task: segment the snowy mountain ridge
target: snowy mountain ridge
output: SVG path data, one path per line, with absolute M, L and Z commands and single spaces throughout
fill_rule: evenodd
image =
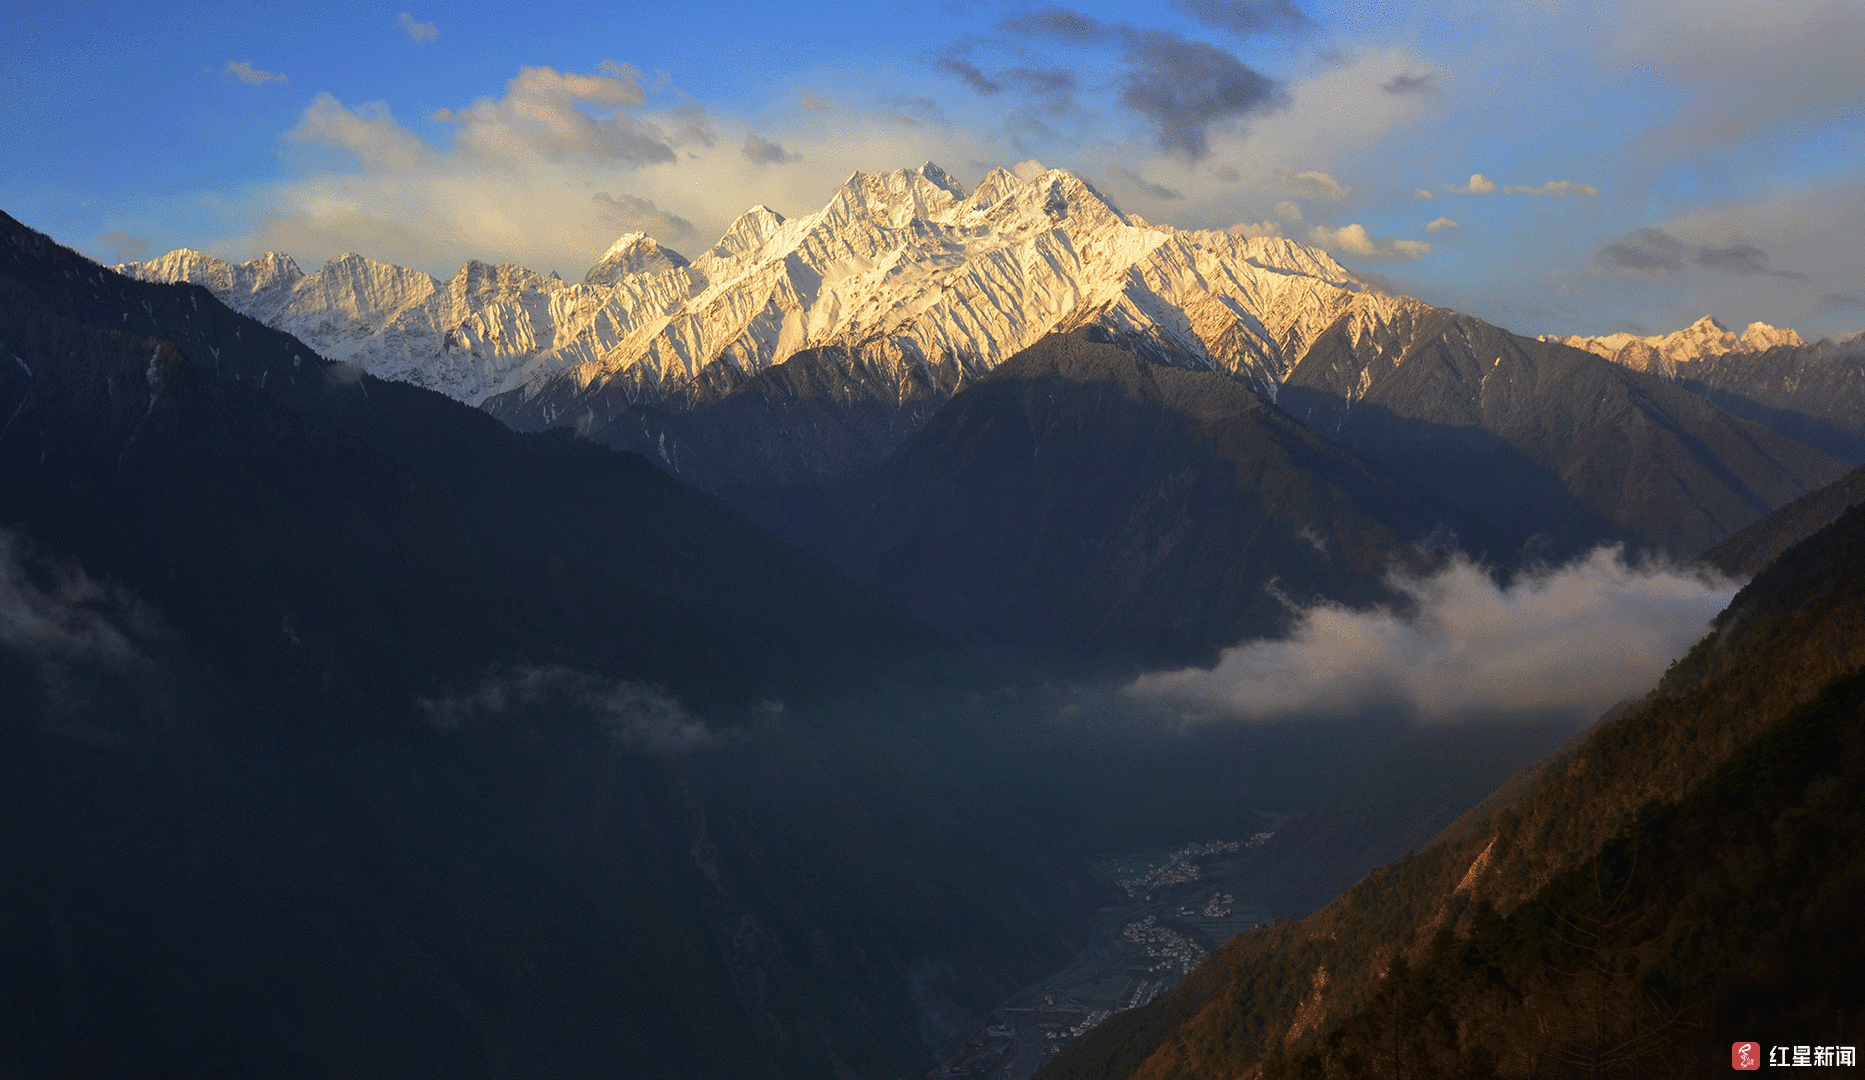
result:
M 1706 315 L 1688 327 L 1665 335 L 1640 336 L 1624 332 L 1598 336 L 1581 335 L 1565 336 L 1543 335 L 1540 340 L 1560 343 L 1588 351 L 1636 370 L 1667 376 L 1674 375 L 1678 364 L 1709 359 L 1731 353 L 1759 353 L 1780 347 L 1802 348 L 1809 344 L 1792 328 L 1778 328 L 1764 322 L 1753 322 L 1739 336 L 1711 316 Z
M 488 408 L 521 427 L 597 422 L 639 402 L 688 402 L 727 391 L 805 349 L 829 347 L 849 371 L 895 400 L 940 399 L 1050 333 L 1096 328 L 1154 358 L 1181 367 L 1229 371 L 1271 399 L 1321 335 L 1336 332 L 1352 354 L 1339 389 L 1350 402 L 1403 361 L 1431 306 L 1370 288 L 1320 250 L 1287 239 L 1177 229 L 1123 214 L 1086 182 L 1062 169 L 1022 178 L 997 168 L 970 191 L 931 162 L 885 174 L 854 173 L 817 213 L 791 220 L 760 204 L 743 213 L 714 245 L 690 261 L 638 232 L 620 237 L 575 285 L 516 266 L 470 262 L 446 280 L 348 253 L 305 275 L 290 257 L 273 252 L 240 266 L 187 249 L 117 269 L 139 279 L 201 283 L 234 308 L 299 337 L 323 355 Z M 1757 323 L 1738 336 L 1708 316 L 1673 335 L 1544 337 L 1652 374 L 1670 374 L 1679 362 L 1806 344 L 1796 332 Z
M 288 256 L 272 253 L 240 266 L 186 249 L 117 269 L 139 279 L 201 283 L 235 308 L 300 337 L 322 354 L 478 404 L 505 391 L 567 400 L 613 384 L 630 399 L 677 397 L 698 385 L 729 386 L 806 348 L 836 345 L 901 379 L 930 378 L 941 394 L 1053 332 L 1097 325 L 1184 365 L 1231 370 L 1270 396 L 1313 338 L 1351 312 L 1355 339 L 1386 338 L 1419 302 L 1372 292 L 1321 251 L 1285 239 L 1175 230 L 1123 215 L 1087 183 L 1060 169 L 1026 180 L 997 169 L 970 192 L 934 164 L 877 175 L 856 174 L 815 214 L 790 220 L 761 205 L 745 212 L 712 247 L 690 262 L 639 233 L 623 236 L 576 286 L 517 267 L 469 263 L 447 280 L 347 253 L 307 276 Z

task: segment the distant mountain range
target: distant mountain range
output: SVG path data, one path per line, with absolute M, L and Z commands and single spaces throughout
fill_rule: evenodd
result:
M 1667 335 L 1642 337 L 1626 334 L 1555 339 L 1638 370 L 1656 374 L 1707 397 L 1736 416 L 1755 421 L 1856 464 L 1865 463 L 1865 331 L 1833 341 L 1805 342 L 1796 332 L 1755 322 L 1738 336 L 1707 315 L 1690 327 Z
M 322 355 L 482 405 L 522 430 L 568 424 L 602 441 L 641 450 L 711 489 L 847 478 L 929 417 L 933 406 L 1047 334 L 1093 328 L 1158 362 L 1231 373 L 1273 401 L 1284 384 L 1314 385 L 1310 352 L 1326 349 L 1329 390 L 1351 404 L 1423 347 L 1448 313 L 1370 288 L 1319 250 L 1287 240 L 1179 230 L 1123 214 L 1093 187 L 1061 169 L 1023 180 L 999 169 L 970 191 L 930 163 L 882 175 L 855 174 L 816 214 L 790 220 L 760 205 L 745 212 L 713 247 L 690 261 L 639 233 L 624 236 L 574 285 L 516 267 L 469 263 L 447 281 L 347 253 L 307 277 L 287 255 L 273 253 L 239 266 L 187 249 L 118 269 L 141 279 L 202 283 L 233 307 L 298 336 Z M 801 353 L 818 369 L 816 391 L 893 412 L 890 438 L 857 439 L 844 457 L 801 454 L 811 467 L 771 476 L 748 453 L 722 459 L 711 433 L 692 438 L 670 414 L 701 410 L 738 392 L 773 406 L 810 394 L 756 383 L 758 377 Z M 1707 319 L 1667 337 L 1545 338 L 1666 378 L 1689 378 L 1695 365 L 1789 352 L 1851 355 L 1858 340 L 1809 346 L 1793 331 L 1756 324 L 1739 337 Z M 1780 409 L 1779 371 L 1746 386 L 1756 402 Z M 1462 358 L 1479 366 L 1496 360 L 1486 346 Z M 1837 396 L 1864 410 L 1856 384 Z M 1438 347 L 1468 351 L 1454 339 Z
M 989 641 L 1057 637 L 1028 624 L 1044 609 L 1071 641 L 1153 641 L 1155 661 L 1206 656 L 1229 637 L 1276 632 L 1280 617 L 1261 587 L 1277 575 L 1291 593 L 1359 603 L 1377 595 L 1384 559 L 1429 537 L 1502 567 L 1569 557 L 1605 541 L 1686 558 L 1865 460 L 1865 385 L 1846 345 L 1806 346 L 1793 332 L 1758 326 L 1738 338 L 1710 322 L 1654 342 L 1624 337 L 1537 341 L 1364 284 L 1322 252 L 1284 239 L 1177 230 L 1125 215 L 1079 177 L 1057 170 L 1024 180 L 998 169 L 969 192 L 936 165 L 852 179 L 817 213 L 793 220 L 756 206 L 691 262 L 640 235 L 623 236 L 576 286 L 516 268 L 469 264 L 447 282 L 346 254 L 309 277 L 276 253 L 238 267 L 186 250 L 120 269 L 143 279 L 194 282 L 333 358 L 476 403 L 521 431 L 567 425 L 598 441 L 639 452 L 821 554 L 947 631 Z M 1087 606 L 1054 606 L 1009 582 L 1066 549 L 1072 580 L 1158 584 L 1130 555 L 1175 535 L 1161 518 L 1114 543 L 1107 518 L 1078 511 L 1017 537 L 975 516 L 1006 491 L 1026 448 L 965 430 L 1040 389 L 1012 358 L 1059 333 L 1118 347 L 1156 367 L 1223 378 L 1334 446 L 1319 458 L 1292 457 L 1291 487 L 1239 473 L 1227 488 L 1200 487 L 1201 506 L 1246 498 L 1271 522 L 1278 558 L 1172 571 L 1210 614 L 1140 619 L 1120 589 L 1087 588 Z M 1066 482 L 1110 496 L 1154 466 L 1111 455 L 1113 446 L 1140 453 L 1156 414 L 1186 432 L 1206 423 L 1189 393 L 1045 398 L 1043 424 L 1101 433 Z M 1318 478 L 1323 458 L 1368 478 L 1359 488 Z M 914 549 L 935 552 L 909 582 L 887 570 Z M 1349 561 L 1301 570 L 1317 553 L 1299 535 Z M 1057 387 L 1099 379 L 1064 362 Z M 947 574 L 937 568 L 962 549 L 969 569 Z M 1207 380 L 1211 401 L 1236 396 Z M 1325 506 L 1301 491 L 1334 490 Z

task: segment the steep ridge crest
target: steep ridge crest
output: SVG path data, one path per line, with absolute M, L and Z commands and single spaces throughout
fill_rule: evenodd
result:
M 1668 334 L 1643 336 L 1623 332 L 1607 335 L 1542 336 L 1540 340 L 1555 342 L 1582 349 L 1641 371 L 1668 376 L 1676 375 L 1677 364 L 1710 359 L 1732 353 L 1761 353 L 1778 347 L 1801 348 L 1809 344 L 1792 328 L 1778 328 L 1764 322 L 1752 322 L 1739 336 L 1712 316 L 1705 315 L 1689 327 Z
M 518 268 L 470 263 L 448 281 L 348 254 L 308 276 L 276 252 L 240 265 L 188 250 L 118 268 L 136 278 L 201 283 L 237 309 L 302 337 L 322 354 L 478 404 L 515 390 L 496 410 L 525 426 L 550 426 L 591 394 L 613 389 L 629 400 L 668 400 L 737 384 L 807 348 L 837 347 L 939 397 L 1050 333 L 1098 325 L 1179 366 L 1230 371 L 1270 396 L 1308 345 L 1347 314 L 1361 339 L 1375 338 L 1419 302 L 1373 293 L 1324 253 L 1284 239 L 1177 230 L 1124 215 L 1088 183 L 1061 169 L 1025 180 L 997 169 L 970 192 L 935 164 L 883 174 L 854 174 L 816 214 L 790 220 L 764 206 L 752 207 L 692 263 L 639 233 L 621 237 L 576 285 Z

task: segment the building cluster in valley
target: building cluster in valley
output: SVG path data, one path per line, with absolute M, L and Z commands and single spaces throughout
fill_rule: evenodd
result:
M 1083 960 L 1006 1000 L 993 1014 L 991 1022 L 927 1074 L 927 1080 L 1024 1080 L 1059 1050 L 1117 1012 L 1142 1006 L 1179 984 L 1216 946 L 1269 921 L 1262 913 L 1238 905 L 1236 896 L 1217 887 L 1246 849 L 1260 847 L 1270 834 L 1264 831 L 1245 841 L 1194 842 L 1170 851 L 1154 850 L 1107 860 L 1094 867 L 1093 876 L 1113 887 L 1124 902 L 1105 910 Z

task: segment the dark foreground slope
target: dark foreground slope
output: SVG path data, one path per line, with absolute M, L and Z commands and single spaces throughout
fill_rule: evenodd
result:
M 1836 521 L 1849 508 L 1865 501 L 1865 468 L 1855 470 L 1829 485 L 1801 497 L 1743 528 L 1702 554 L 1701 560 L 1730 574 L 1751 575 L 1760 572 L 1784 551 Z
M 1299 426 L 1234 378 L 1150 364 L 1122 347 L 1056 334 L 1025 350 L 955 397 L 872 472 L 830 491 L 796 534 L 856 577 L 940 628 L 971 640 L 1148 664 L 1208 663 L 1222 646 L 1281 630 L 1289 601 L 1321 596 L 1359 606 L 1383 598 L 1383 574 L 1445 523 L 1448 511 L 1393 477 Z
M 559 435 L 517 436 L 460 404 L 323 363 L 297 342 L 228 311 L 202 289 L 128 282 L 4 218 L 0 240 L 0 862 L 0 1070 L 23 1076 L 803 1077 L 923 1072 L 947 1031 L 1070 954 L 1074 879 L 992 801 L 920 768 L 916 748 L 872 683 L 940 675 L 956 654 L 939 636 L 641 460 Z
M 1865 899 L 1865 579 L 1865 510 L 1858 509 L 1787 552 L 1741 593 L 1706 637 L 1646 701 L 1608 716 L 1589 737 L 1473 812 L 1426 851 L 1370 875 L 1316 915 L 1233 939 L 1172 995 L 1106 1022 L 1056 1058 L 1046 1078 L 1420 1075 L 1448 1076 L 1703 1075 L 1726 1067 L 1729 1044 L 1741 1040 L 1803 1045 L 1857 1043 L 1865 997 L 1852 973 L 1864 959 L 1856 930 Z
M 274 664 L 302 645 L 379 673 L 461 675 L 443 665 L 521 659 L 589 664 L 724 703 L 834 686 L 902 654 L 944 649 L 938 639 L 813 559 L 772 539 L 722 503 L 674 482 L 636 456 L 608 451 L 566 435 L 524 436 L 439 395 L 324 363 L 296 340 L 229 311 L 199 288 L 137 283 L 108 272 L 4 219 L 9 363 L 0 377 L 10 418 L 0 444 L 10 476 L 0 514 L 76 552 L 167 606 L 189 609 L 227 639 Z M 505 639 L 466 642 L 491 627 Z

